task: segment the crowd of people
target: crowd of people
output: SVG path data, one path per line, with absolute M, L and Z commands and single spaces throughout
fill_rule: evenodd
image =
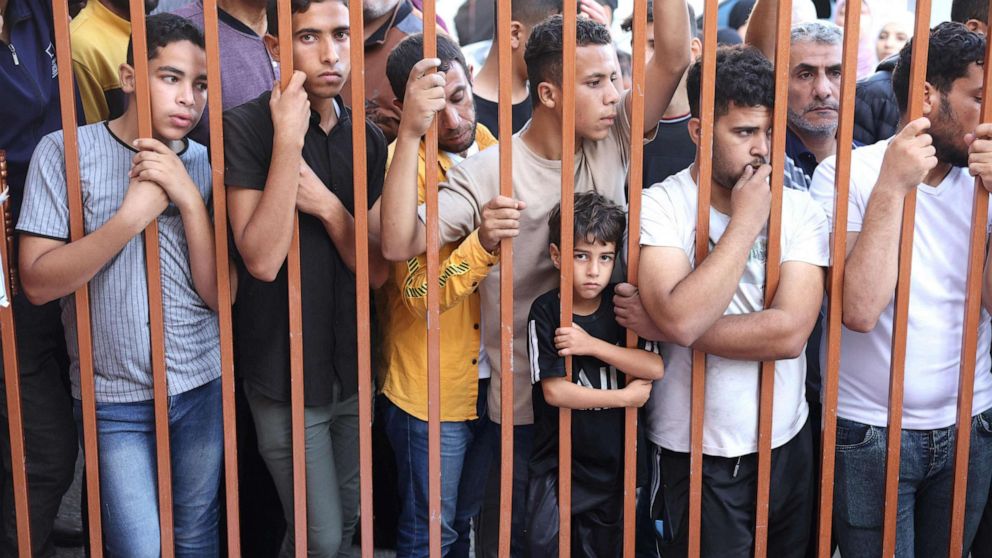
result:
M 948 547 L 967 272 L 976 179 L 992 186 L 992 123 L 981 121 L 988 2 L 954 0 L 951 20 L 931 29 L 924 85 L 911 89 L 913 17 L 864 2 L 862 27 L 853 143 L 838 145 L 844 1 L 835 6 L 836 22 L 818 18 L 812 3 L 795 2 L 790 38 L 788 99 L 775 99 L 774 55 L 778 0 L 739 0 L 719 38 L 713 112 L 700 105 L 702 36 L 697 16 L 684 0 L 649 1 L 645 60 L 643 189 L 640 222 L 628 222 L 633 107 L 624 50 L 610 31 L 616 4 L 579 0 L 574 76 L 563 76 L 562 0 L 512 2 L 510 28 L 490 29 L 488 39 L 509 33 L 512 83 L 500 83 L 496 49 L 487 50 L 478 69 L 441 22 L 425 22 L 416 0 L 363 1 L 367 121 L 352 116 L 348 0 L 291 0 L 291 37 L 280 37 L 274 1 L 218 0 L 227 239 L 215 239 L 203 3 L 145 0 L 152 137 L 140 135 L 128 0 L 71 1 L 71 44 L 84 236 L 74 238 L 58 78 L 51 4 L 32 0 L 0 0 L 0 146 L 6 153 L 16 248 L 11 259 L 17 341 L 33 555 L 53 556 L 55 542 L 73 533 L 56 522 L 60 503 L 73 478 L 83 427 L 80 339 L 92 346 L 98 447 L 99 478 L 103 543 L 107 556 L 158 556 L 161 544 L 144 229 L 158 225 L 176 555 L 222 555 L 224 431 L 216 244 L 229 241 L 240 482 L 243 555 L 293 556 L 295 545 L 288 256 L 298 219 L 302 304 L 307 554 L 325 557 L 350 555 L 360 513 L 358 337 L 370 334 L 374 366 L 376 495 L 375 539 L 402 557 L 428 556 L 430 522 L 427 335 L 428 282 L 437 281 L 440 295 L 441 544 L 444 557 L 497 556 L 501 423 L 513 421 L 511 556 L 558 555 L 560 514 L 571 515 L 571 555 L 602 558 L 622 554 L 624 448 L 638 445 L 637 556 L 669 558 L 688 555 L 692 350 L 707 353 L 703 454 L 701 554 L 708 557 L 750 556 L 755 538 L 760 363 L 775 362 L 768 548 L 770 556 L 813 556 L 818 525 L 826 271 L 832 258 L 845 257 L 833 510 L 834 541 L 845 558 L 881 554 L 890 368 L 901 219 L 908 193 L 916 192 L 896 534 L 896 556 L 942 556 Z M 964 555 L 992 557 L 992 268 L 986 261 L 977 345 L 964 528 Z M 10 441 L 5 403 L 0 428 L 0 555 L 17 553 Z M 785 158 L 778 289 L 766 302 L 771 158 Z M 572 250 L 562 251 L 563 94 L 575 92 Z M 697 262 L 695 251 L 703 126 L 713 129 L 709 254 Z M 831 254 L 837 150 L 852 150 L 846 254 Z M 367 212 L 372 323 L 359 325 L 355 212 Z M 512 241 L 512 362 L 501 362 L 500 246 Z M 559 409 L 572 409 L 571 510 L 558 510 Z M 429 175 L 438 178 L 439 276 L 428 276 L 425 201 Z M 770 153 L 774 103 L 788 103 L 785 154 Z M 510 137 L 513 195 L 500 195 L 500 137 Z M 639 277 L 626 276 L 627 228 L 640 230 Z M 499 134 L 498 91 L 511 91 L 512 134 Z M 90 334 L 79 331 L 75 293 L 89 291 Z M 437 56 L 424 59 L 424 25 L 438 25 Z M 638 439 L 625 439 L 625 408 L 640 408 Z M 354 169 L 353 127 L 365 133 L 364 169 Z M 560 327 L 562 288 L 571 289 L 572 326 Z M 428 161 L 425 135 L 438 124 L 438 161 Z M 512 383 L 513 416 L 501 415 L 502 382 Z M 355 175 L 367 183 L 367 207 L 355 207 Z M 280 49 L 292 47 L 293 75 L 280 72 Z M 918 91 L 923 117 L 909 118 L 910 90 Z M 559 282 L 565 257 L 572 281 Z

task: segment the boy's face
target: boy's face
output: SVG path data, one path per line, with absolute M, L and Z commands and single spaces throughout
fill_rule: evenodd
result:
M 305 89 L 309 94 L 319 98 L 329 99 L 338 95 L 348 78 L 350 70 L 350 26 L 348 9 L 342 2 L 334 0 L 312 3 L 306 11 L 293 14 L 292 18 L 293 36 L 293 60 L 295 69 L 306 73 Z
M 576 238 L 573 250 L 573 293 L 576 298 L 583 300 L 593 300 L 598 297 L 609 283 L 612 276 L 616 258 L 616 244 L 612 242 L 594 241 Z M 550 250 L 553 262 L 556 268 L 560 269 L 560 261 L 561 255 L 558 247 L 552 243 Z
M 166 141 L 180 141 L 198 124 L 207 100 L 206 55 L 202 48 L 188 41 L 178 41 L 158 49 L 149 61 L 149 85 L 153 130 L 157 138 Z M 125 64 L 121 69 L 124 92 L 130 93 L 134 92 L 133 69 Z

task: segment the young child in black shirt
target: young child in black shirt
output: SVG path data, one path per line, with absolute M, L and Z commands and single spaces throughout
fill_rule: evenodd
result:
M 558 492 L 558 446 L 559 408 L 575 409 L 572 415 L 572 557 L 619 556 L 621 551 L 622 491 L 624 442 L 624 407 L 641 407 L 650 395 L 653 380 L 660 379 L 664 372 L 662 358 L 643 344 L 641 349 L 625 348 L 625 331 L 615 320 L 613 302 L 614 286 L 610 281 L 626 224 L 623 209 L 594 192 L 576 194 L 574 208 L 573 327 L 560 328 L 559 288 L 536 298 L 528 318 L 528 347 L 533 385 L 534 437 L 527 496 L 529 513 L 528 544 L 532 556 L 557 555 L 559 526 Z M 557 269 L 562 265 L 560 249 L 561 226 L 560 205 L 553 209 L 549 218 L 551 259 Z M 573 356 L 573 372 L 571 382 L 565 378 L 565 356 Z M 624 373 L 633 377 L 625 383 Z

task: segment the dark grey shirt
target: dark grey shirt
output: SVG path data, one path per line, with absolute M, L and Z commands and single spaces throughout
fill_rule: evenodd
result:
M 97 402 L 116 403 L 143 401 L 153 398 L 148 300 L 143 235 L 137 235 L 93 277 L 89 284 L 96 396 Z M 184 228 L 178 209 L 172 204 L 158 218 L 166 358 L 169 396 L 187 392 L 220 376 L 219 330 L 216 314 L 205 304 L 194 289 Z M 79 128 L 78 133 L 85 233 L 90 234 L 105 224 L 120 208 L 129 183 L 128 174 L 135 151 L 112 135 L 104 122 Z M 62 240 L 69 239 L 69 214 L 64 162 L 64 138 L 60 131 L 43 137 L 32 158 L 26 183 L 24 202 L 17 228 L 22 233 Z M 209 203 L 211 188 L 211 172 L 205 147 L 190 141 L 188 146 L 179 156 L 204 199 Z M 72 396 L 80 398 L 79 361 L 74 294 L 61 299 L 62 317 L 71 364 Z

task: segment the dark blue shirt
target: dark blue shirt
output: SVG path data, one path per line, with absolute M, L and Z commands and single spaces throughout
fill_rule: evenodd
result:
M 806 176 L 807 180 L 811 179 L 819 163 L 813 153 L 807 148 L 798 135 L 794 133 L 791 129 L 788 129 L 786 139 L 786 154 L 800 168 Z M 852 149 L 860 147 L 864 145 L 856 141 L 852 141 Z

